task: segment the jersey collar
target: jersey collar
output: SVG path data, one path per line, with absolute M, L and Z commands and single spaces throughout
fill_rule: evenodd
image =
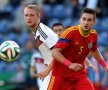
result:
M 78 25 L 78 29 L 80 34 L 82 35 L 80 36 L 87 37 L 91 34 L 86 35 L 88 36 L 83 35 L 83 33 L 81 31 L 81 27 L 82 26 Z

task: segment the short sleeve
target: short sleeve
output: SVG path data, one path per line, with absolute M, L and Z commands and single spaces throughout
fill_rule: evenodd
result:
M 66 29 L 61 35 L 58 41 L 55 46 L 55 48 L 65 48 L 70 45 L 72 38 L 72 30 L 70 29 Z

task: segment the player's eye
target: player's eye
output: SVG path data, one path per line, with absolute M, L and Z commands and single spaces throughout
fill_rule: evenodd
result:
M 57 32 L 56 30 L 55 32 Z
M 27 14 L 23 15 L 26 17 L 29 15 Z
M 85 19 L 87 18 L 82 18 L 83 21 L 87 20 Z
M 89 22 L 93 20 L 91 18 L 87 20 L 89 21 Z
M 61 30 L 63 29 L 59 29 L 59 32 L 63 31 Z
M 32 14 L 30 14 L 30 16 L 35 16 Z

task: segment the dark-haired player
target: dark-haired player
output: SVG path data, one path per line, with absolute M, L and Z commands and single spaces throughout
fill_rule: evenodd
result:
M 95 58 L 103 67 L 106 72 L 108 72 L 108 67 L 99 51 L 97 44 L 97 35 L 96 30 L 92 29 L 92 26 L 94 26 L 96 22 L 96 15 L 95 11 L 89 8 L 85 8 L 82 12 L 80 18 L 80 24 L 66 29 L 62 34 L 60 37 L 60 38 L 55 46 L 55 47 L 53 50 L 53 55 L 54 61 L 52 71 L 52 75 L 48 88 L 48 90 L 94 90 L 93 86 L 89 80 L 87 76 L 87 75 L 86 71 L 84 67 L 84 63 L 85 59 L 90 52 Z

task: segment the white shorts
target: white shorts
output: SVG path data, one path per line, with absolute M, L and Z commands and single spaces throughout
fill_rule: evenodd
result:
M 45 77 L 39 90 L 47 90 L 50 80 L 51 76 L 51 74 L 50 74 Z

